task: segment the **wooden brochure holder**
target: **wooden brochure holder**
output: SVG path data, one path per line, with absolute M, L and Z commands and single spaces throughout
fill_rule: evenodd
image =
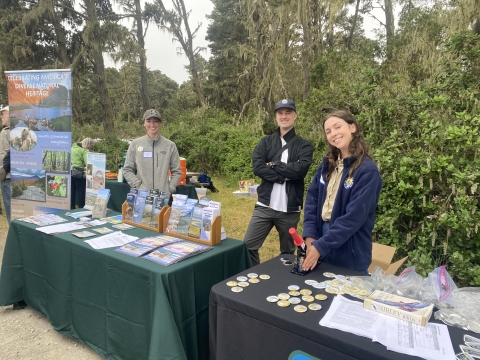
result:
M 167 227 L 169 218 L 170 218 L 171 208 L 167 206 L 164 206 L 160 214 L 163 214 L 163 218 L 162 223 L 163 227 L 161 231 L 162 232 L 169 235 L 187 240 L 196 242 L 212 246 L 221 243 L 221 216 L 215 217 L 212 222 L 210 232 L 210 240 L 203 240 L 185 235 L 174 233 L 166 232 Z
M 167 211 L 167 207 L 163 207 L 160 211 L 158 215 L 158 218 L 157 227 L 152 227 L 144 224 L 138 223 L 131 221 L 125 220 L 125 217 L 128 206 L 127 202 L 125 201 L 122 205 L 122 219 L 123 223 L 129 224 L 134 226 L 143 228 L 149 230 L 159 232 L 163 232 L 163 221 L 164 217 L 163 214 Z

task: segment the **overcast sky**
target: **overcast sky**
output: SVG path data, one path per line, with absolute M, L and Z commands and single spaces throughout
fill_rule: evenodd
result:
M 145 41 L 146 45 L 147 67 L 151 70 L 159 70 L 164 74 L 176 81 L 179 85 L 188 80 L 189 76 L 185 67 L 188 63 L 188 60 L 184 54 L 178 55 L 177 50 L 180 46 L 179 42 L 172 43 L 172 36 L 165 32 L 160 31 L 156 26 L 149 24 Z M 189 21 L 191 29 L 195 29 L 198 23 L 203 23 L 194 40 L 194 47 L 200 46 L 208 49 L 201 54 L 206 60 L 211 56 L 208 47 L 208 43 L 205 39 L 209 21 L 205 16 L 211 14 L 214 6 L 210 0 L 184 0 L 187 11 L 191 10 Z M 374 38 L 373 32 L 367 30 L 379 26 L 374 19 L 365 16 L 364 27 L 367 32 L 367 36 Z M 105 66 L 121 68 L 121 64 L 115 65 L 107 55 L 105 58 Z M 171 0 L 164 0 L 164 5 L 168 8 L 172 8 Z M 383 19 L 381 11 L 377 17 Z M 123 23 L 130 28 L 131 24 Z M 146 0 L 141 0 L 142 6 Z M 121 12 L 117 7 L 116 11 Z M 398 21 L 397 16 L 394 20 Z M 155 0 L 148 0 L 151 2 Z
M 179 85 L 188 80 L 189 75 L 183 66 L 188 65 L 188 60 L 186 56 L 177 54 L 177 48 L 181 47 L 178 42 L 172 43 L 172 35 L 161 31 L 154 25 L 150 24 L 148 28 L 145 41 L 146 45 L 147 67 L 151 70 L 159 70 L 164 74 L 176 81 Z M 192 32 L 200 22 L 202 24 L 193 43 L 195 47 L 199 46 L 207 47 L 207 51 L 201 53 L 202 57 L 207 59 L 211 56 L 207 46 L 208 42 L 205 39 L 208 25 L 207 14 L 211 14 L 214 6 L 210 0 L 184 0 L 187 11 L 191 10 L 189 21 Z M 122 67 L 114 64 L 108 56 L 105 56 L 105 67 Z M 171 4 L 171 0 L 164 0 L 164 5 L 168 8 L 172 8 Z M 131 25 L 125 23 L 125 26 L 131 27 Z M 142 0 L 142 5 L 146 2 Z

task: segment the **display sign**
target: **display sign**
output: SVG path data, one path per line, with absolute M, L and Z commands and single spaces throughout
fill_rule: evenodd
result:
M 66 70 L 5 71 L 11 122 L 10 128 L 11 186 L 11 215 L 12 219 L 53 211 L 55 209 L 70 209 L 70 165 L 72 114 L 72 89 L 71 72 Z

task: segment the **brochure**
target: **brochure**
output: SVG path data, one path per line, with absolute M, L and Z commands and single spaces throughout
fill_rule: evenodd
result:
M 75 236 L 80 238 L 84 238 L 89 237 L 97 235 L 96 234 L 89 231 L 82 231 L 78 232 L 72 232 L 71 234 Z
M 209 246 L 208 246 L 187 241 L 181 241 L 176 243 L 162 247 L 142 257 L 147 260 L 155 262 L 161 265 L 166 266 L 176 263 L 187 258 L 195 255 L 213 249 Z
M 98 190 L 97 197 L 94 204 L 92 211 L 92 218 L 102 218 L 106 217 L 107 209 L 107 204 L 110 197 L 110 190 L 105 188 L 102 188 Z
M 102 228 L 91 229 L 94 231 L 101 234 L 105 234 L 113 232 L 113 230 L 106 227 L 102 227 Z
M 122 224 L 120 224 L 112 225 L 112 227 L 120 230 L 126 230 L 133 229 L 136 227 L 129 224 L 120 223 Z
M 181 239 L 165 235 L 159 235 L 142 239 L 126 244 L 114 250 L 130 256 L 138 257 L 146 254 L 162 246 L 165 246 L 174 243 L 182 241 Z

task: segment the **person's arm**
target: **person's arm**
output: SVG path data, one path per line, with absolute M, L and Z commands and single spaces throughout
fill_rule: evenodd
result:
M 174 194 L 176 191 L 176 187 L 179 182 L 181 178 L 182 174 L 180 167 L 180 159 L 179 155 L 178 150 L 175 144 L 173 144 L 174 149 L 173 150 L 170 159 L 170 170 L 172 175 L 170 180 L 169 187 L 171 194 Z
M 318 220 L 318 199 L 320 191 L 323 191 L 323 187 L 325 186 L 325 182 L 320 180 L 322 177 L 322 165 L 317 170 L 317 171 L 307 191 L 304 209 L 304 217 L 303 230 L 302 237 L 306 239 L 311 238 L 315 240 L 319 238 L 318 228 L 317 224 Z M 308 241 L 306 246 L 311 245 L 311 241 Z
M 303 179 L 307 174 L 312 161 L 314 149 L 312 145 L 307 141 L 305 139 L 305 144 L 302 144 L 297 158 L 288 163 L 278 162 L 274 162 L 273 168 L 277 174 L 287 179 L 292 180 Z
M 130 186 L 134 188 L 139 188 L 142 182 L 140 178 L 135 175 L 136 167 L 135 156 L 136 158 L 136 147 L 132 143 L 127 151 L 127 153 L 123 170 L 123 175 Z
M 329 231 L 320 238 L 312 243 L 315 248 L 325 257 L 331 250 L 341 247 L 344 243 L 356 233 L 364 223 L 371 212 L 374 211 L 378 203 L 378 197 L 381 189 L 382 183 L 378 169 L 373 169 L 365 172 L 355 179 L 355 183 L 351 190 L 352 194 L 349 202 L 346 207 L 344 215 L 337 218 L 334 223 L 329 226 Z
M 267 165 L 268 160 L 267 155 L 269 150 L 267 147 L 266 139 L 264 136 L 260 141 L 255 148 L 252 154 L 252 161 L 253 171 L 255 175 L 259 177 L 263 180 L 275 183 L 279 183 L 281 184 L 285 182 L 285 178 L 277 173 L 271 166 Z

